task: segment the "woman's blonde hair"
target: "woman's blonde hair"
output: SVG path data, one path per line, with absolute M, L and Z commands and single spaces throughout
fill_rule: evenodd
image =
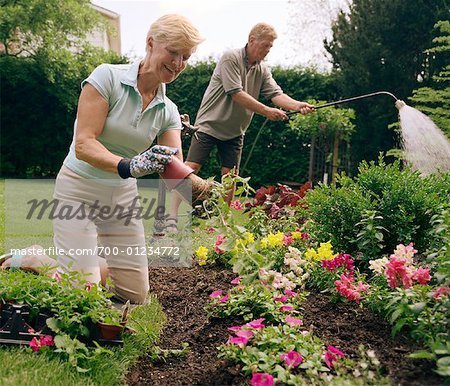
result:
M 197 28 L 184 16 L 175 14 L 167 14 L 156 20 L 151 26 L 147 35 L 147 42 L 150 37 L 152 37 L 154 41 L 161 43 L 169 43 L 174 49 L 194 49 L 205 39 L 201 37 Z
M 250 40 L 250 36 L 254 36 L 257 40 L 268 37 L 273 39 L 274 41 L 277 37 L 277 34 L 274 28 L 270 25 L 266 23 L 261 22 L 261 23 L 256 24 L 251 30 L 249 34 L 249 38 Z

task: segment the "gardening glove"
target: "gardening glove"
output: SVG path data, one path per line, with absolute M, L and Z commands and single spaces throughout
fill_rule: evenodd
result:
M 178 153 L 179 149 L 160 145 L 156 145 L 148 150 L 130 159 L 124 158 L 118 163 L 118 173 L 120 177 L 125 178 L 133 177 L 137 178 L 156 172 L 160 173 L 164 171 L 164 166 L 171 162 L 172 158 L 171 156 Z

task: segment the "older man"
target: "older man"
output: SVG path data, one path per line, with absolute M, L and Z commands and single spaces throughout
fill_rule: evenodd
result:
M 221 175 L 228 173 L 233 167 L 238 172 L 242 152 L 245 133 L 251 122 L 254 113 L 260 114 L 271 120 L 287 120 L 289 116 L 281 109 L 270 107 L 257 100 L 261 96 L 270 101 L 277 106 L 287 110 L 298 111 L 305 115 L 314 110 L 314 106 L 294 99 L 287 95 L 283 91 L 273 78 L 270 70 L 262 61 L 270 51 L 277 36 L 276 32 L 273 27 L 265 23 L 258 23 L 251 30 L 245 47 L 228 51 L 223 54 L 215 69 L 204 95 L 194 125 L 199 128 L 193 136 L 187 158 L 185 163 L 197 173 L 208 157 L 213 148 L 217 146 L 221 164 Z M 174 224 L 168 219 L 168 225 L 176 226 L 176 216 L 178 203 L 174 200 L 171 214 Z

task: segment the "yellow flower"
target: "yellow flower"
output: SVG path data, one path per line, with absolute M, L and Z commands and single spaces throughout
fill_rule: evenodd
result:
M 202 246 L 201 246 L 195 251 L 196 255 L 199 260 L 205 261 L 207 260 L 208 250 L 206 247 Z
M 318 255 L 314 248 L 310 248 L 308 249 L 307 249 L 304 255 L 307 260 L 313 260 L 318 259 Z
M 261 244 L 262 248 L 266 248 L 267 246 L 272 247 L 283 246 L 283 242 L 284 234 L 281 232 L 275 233 L 277 234 L 270 233 L 265 237 L 261 240 Z
M 242 238 L 242 244 L 245 245 L 250 244 L 255 242 L 254 235 L 250 232 L 245 232 Z
M 330 241 L 326 243 L 321 243 L 319 248 L 316 250 L 312 248 L 308 249 L 305 253 L 305 257 L 306 259 L 315 260 L 331 260 L 334 256 L 332 249 L 332 246 Z
M 261 248 L 265 249 L 266 247 L 267 249 L 268 241 L 267 237 L 263 237 L 265 238 L 261 239 Z
M 333 259 L 334 255 L 332 250 L 332 246 L 330 241 L 326 242 L 328 243 L 321 243 L 320 246 L 317 251 L 319 256 L 319 259 L 322 260 L 329 260 Z
M 292 238 L 295 240 L 301 240 L 302 238 L 302 232 L 293 231 L 292 234 Z

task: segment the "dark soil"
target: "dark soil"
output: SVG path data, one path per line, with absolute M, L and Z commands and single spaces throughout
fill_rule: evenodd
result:
M 180 349 L 183 342 L 189 343 L 190 349 L 186 356 L 153 362 L 145 354 L 131 370 L 126 380 L 129 385 L 155 385 L 159 386 L 198 385 L 204 386 L 249 385 L 248 378 L 241 375 L 238 368 L 218 359 L 216 347 L 227 341 L 229 333 L 227 327 L 233 324 L 231 320 L 212 319 L 208 320 L 203 307 L 209 302 L 209 294 L 216 289 L 228 290 L 231 286 L 230 282 L 236 275 L 219 267 L 203 267 L 195 266 L 191 268 L 156 268 L 150 270 L 151 292 L 157 295 L 167 316 L 168 322 L 159 342 L 160 347 L 166 349 Z M 402 335 L 391 339 L 391 328 L 385 321 L 365 310 L 357 308 L 354 304 L 332 304 L 327 296 L 322 294 L 311 294 L 305 304 L 302 316 L 305 326 L 313 328 L 315 334 L 327 344 L 333 345 L 339 348 L 351 357 L 355 355 L 358 345 L 362 344 L 375 351 L 385 374 L 389 376 L 393 385 L 422 385 L 431 386 L 444 384 L 442 378 L 433 373 L 431 362 L 407 358 L 408 354 L 419 348 Z

